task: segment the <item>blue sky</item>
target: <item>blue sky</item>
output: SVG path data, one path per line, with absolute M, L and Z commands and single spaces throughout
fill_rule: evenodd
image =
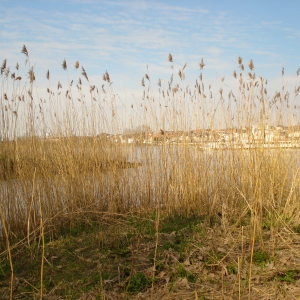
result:
M 280 73 L 283 65 L 288 72 L 295 73 L 300 63 L 300 25 L 299 20 L 300 2 L 296 0 L 281 1 L 277 0 L 267 1 L 256 0 L 248 1 L 129 1 L 118 0 L 102 1 L 91 0 L 41 1 L 35 0 L 27 1 L 1 0 L 0 54 L 2 59 L 6 58 L 12 62 L 20 59 L 20 49 L 25 43 L 30 52 L 31 58 L 39 67 L 50 68 L 61 63 L 64 58 L 71 63 L 78 59 L 86 68 L 90 75 L 102 74 L 107 69 L 111 74 L 112 78 L 123 79 L 124 84 L 141 77 L 144 73 L 148 64 L 156 73 L 166 69 L 168 52 L 173 54 L 175 63 L 181 64 L 188 63 L 189 68 L 196 68 L 202 56 L 206 62 L 208 72 L 213 76 L 224 75 L 236 68 L 237 56 L 242 56 L 246 62 L 253 58 L 257 73 L 267 77 L 273 77 Z
M 77 59 L 85 68 L 89 76 L 97 80 L 107 69 L 117 91 L 140 89 L 140 80 L 147 71 L 152 78 L 167 77 L 170 72 L 169 64 L 167 60 L 168 54 L 172 53 L 175 65 L 181 66 L 187 63 L 187 73 L 197 76 L 199 72 L 199 63 L 203 57 L 206 64 L 205 73 L 207 79 L 215 80 L 223 76 L 230 76 L 237 67 L 237 57 L 241 56 L 244 60 L 245 66 L 253 58 L 256 74 L 276 81 L 281 75 L 282 66 L 286 68 L 286 76 L 294 76 L 300 66 L 300 25 L 299 18 L 300 0 L 276 0 L 228 1 L 224 0 L 174 1 L 153 0 L 149 1 L 113 0 L 33 0 L 29 1 L 1 0 L 0 38 L 0 54 L 1 62 L 5 57 L 12 66 L 22 59 L 21 49 L 24 43 L 29 51 L 32 63 L 44 74 L 48 68 L 55 72 L 63 72 L 60 67 L 64 58 L 71 67 Z

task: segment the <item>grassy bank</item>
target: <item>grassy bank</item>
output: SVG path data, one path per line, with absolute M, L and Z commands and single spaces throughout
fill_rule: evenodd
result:
M 298 298 L 300 292 L 299 287 L 299 232 L 292 231 L 287 228 L 265 225 L 261 232 L 260 241 L 253 242 L 253 233 L 250 222 L 240 226 L 224 224 L 222 216 L 216 216 L 213 221 L 208 222 L 205 216 L 195 216 L 185 217 L 176 214 L 170 215 L 111 214 L 87 212 L 75 215 L 79 222 L 70 227 L 66 224 L 55 237 L 46 236 L 28 245 L 26 241 L 21 241 L 11 249 L 14 273 L 11 283 L 9 260 L 4 258 L 8 251 L 2 253 L 0 274 L 2 299 L 8 299 L 11 288 L 16 299 L 38 299 L 43 293 L 43 299 L 150 299 L 158 297 L 165 299 L 249 299 L 266 299 L 271 298 L 275 299 Z
M 225 98 L 225 90 L 221 89 L 214 94 L 210 85 L 206 88 L 203 78 L 203 62 L 193 89 L 184 79 L 185 66 L 176 71 L 171 65 L 171 79 L 159 82 L 157 92 L 148 73 L 142 79 L 143 99 L 138 112 L 143 122 L 151 120 L 160 131 L 160 142 L 159 146 L 123 145 L 105 137 L 104 132 L 119 128 L 116 99 L 108 72 L 104 73 L 102 86 L 92 85 L 84 68 L 75 63 L 75 69 L 79 77 L 63 86 L 60 81 L 55 89 L 49 85 L 42 100 L 38 96 L 35 75 L 27 49 L 23 47 L 22 51 L 29 65 L 25 81 L 19 78 L 20 65 L 13 71 L 3 62 L 1 69 L 1 119 L 0 170 L 0 222 L 1 226 L 0 263 L 0 291 L 4 299 L 148 299 L 160 297 L 164 299 L 291 299 L 299 297 L 300 263 L 299 251 L 300 211 L 300 197 L 299 150 L 263 149 L 264 148 L 208 151 L 186 144 L 172 145 L 164 141 L 164 130 L 189 130 L 193 127 L 215 129 L 220 122 L 227 128 L 244 128 L 251 141 L 252 125 L 266 126 L 269 121 L 277 123 L 297 114 L 298 88 L 293 97 L 281 92 L 268 96 L 265 79 L 255 77 L 253 61 L 249 63 L 249 75 L 245 70 L 240 57 L 237 63 L 241 73 L 233 75 L 237 89 L 232 91 Z M 63 70 L 67 72 L 67 62 L 63 61 Z M 169 55 L 169 63 L 173 64 L 173 58 Z M 46 79 L 51 78 L 47 71 Z

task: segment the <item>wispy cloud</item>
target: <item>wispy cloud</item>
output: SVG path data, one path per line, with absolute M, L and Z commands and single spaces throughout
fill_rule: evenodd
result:
M 208 68 L 215 72 L 231 72 L 235 65 L 237 56 L 244 56 L 248 59 L 253 58 L 266 74 L 273 71 L 262 68 L 267 64 L 278 68 L 283 62 L 291 63 L 288 59 L 281 58 L 286 52 L 295 59 L 299 52 L 295 41 L 299 39 L 299 29 L 284 23 L 280 20 L 269 17 L 255 20 L 246 15 L 238 15 L 231 6 L 227 9 L 194 1 L 176 4 L 164 1 L 110 1 L 82 0 L 69 0 L 64 2 L 51 1 L 43 6 L 41 2 L 37 2 L 36 6 L 23 3 L 12 1 L 5 1 L 3 7 L 3 16 L 0 21 L 1 29 L 0 53 L 2 57 L 11 60 L 16 60 L 19 54 L 19 50 L 24 42 L 28 47 L 34 60 L 43 63 L 42 67 L 48 68 L 55 65 L 59 66 L 63 58 L 73 61 L 77 59 L 86 66 L 88 70 L 95 74 L 107 69 L 121 78 L 128 75 L 138 79 L 143 73 L 147 64 L 157 65 L 156 71 L 160 73 L 167 65 L 167 53 L 172 52 L 178 64 L 187 63 L 196 69 L 201 58 L 206 58 Z M 294 41 L 294 48 L 288 45 L 282 46 L 287 40 Z

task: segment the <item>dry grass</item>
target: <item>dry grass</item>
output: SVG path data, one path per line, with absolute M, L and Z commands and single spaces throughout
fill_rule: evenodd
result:
M 298 150 L 253 148 L 247 149 L 204 151 L 196 145 L 169 143 L 164 131 L 177 130 L 189 131 L 201 128 L 210 129 L 211 138 L 218 127 L 245 129 L 245 134 L 251 141 L 253 124 L 265 128 L 269 124 L 279 124 L 287 120 L 298 120 L 298 87 L 293 98 L 282 89 L 273 96 L 268 96 L 266 79 L 256 77 L 252 59 L 248 64 L 250 74 L 246 74 L 242 58 L 238 59 L 239 74 L 234 72 L 236 90 L 227 91 L 222 79 L 217 92 L 203 81 L 205 64 L 202 58 L 200 65 L 200 74 L 192 88 L 185 80 L 186 65 L 175 71 L 173 55 L 168 55 L 172 74 L 169 80 L 159 79 L 157 91 L 151 80 L 152 76 L 147 72 L 142 79 L 143 99 L 139 108 L 133 107 L 133 114 L 141 116 L 141 127 L 148 121 L 160 130 L 159 145 L 137 145 L 125 146 L 100 133 L 119 130 L 120 121 L 116 108 L 116 98 L 108 71 L 103 74 L 103 85 L 99 87 L 91 83 L 83 66 L 77 80 L 64 83 L 63 77 L 55 89 L 50 86 L 51 72 L 47 71 L 46 78 L 49 83 L 43 99 L 38 98 L 35 70 L 31 65 L 28 51 L 24 45 L 22 52 L 26 58 L 27 71 L 18 64 L 12 72 L 5 59 L 1 68 L 1 93 L 0 196 L 1 235 L 0 276 L 6 283 L 0 287 L 6 297 L 11 299 L 16 295 L 20 298 L 30 297 L 56 299 L 72 297 L 72 292 L 78 298 L 84 283 L 67 273 L 87 271 L 82 261 L 91 267 L 91 288 L 80 297 L 110 299 L 159 296 L 163 299 L 254 299 L 258 297 L 278 299 L 299 294 L 299 257 L 292 255 L 299 253 L 300 203 L 300 182 Z M 31 268 L 21 271 L 23 254 L 25 263 L 38 265 L 33 277 L 28 277 Z M 110 250 L 118 252 L 114 257 L 116 263 L 106 267 L 104 262 L 112 259 Z M 63 265 L 71 286 L 58 274 Z M 63 72 L 71 72 L 65 59 L 62 64 Z M 101 274 L 96 281 L 92 280 L 97 272 Z M 81 64 L 75 61 L 75 73 Z M 70 252 L 63 252 L 69 242 Z M 285 287 L 290 278 L 292 288 Z M 125 269 L 131 260 L 130 270 Z M 76 237 L 71 236 L 76 228 Z M 135 260 L 142 264 L 136 267 Z M 124 254 L 129 260 L 122 260 Z M 82 247 L 88 248 L 84 254 Z

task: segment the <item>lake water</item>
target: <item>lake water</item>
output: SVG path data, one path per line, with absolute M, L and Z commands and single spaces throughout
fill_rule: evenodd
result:
M 137 203 L 142 203 L 147 191 L 151 198 L 151 202 L 156 203 L 168 193 L 174 194 L 179 193 L 186 193 L 188 189 L 195 189 L 195 191 L 200 193 L 204 191 L 209 195 L 215 193 L 216 189 L 223 188 L 224 184 L 241 186 L 252 177 L 258 176 L 265 177 L 263 184 L 268 185 L 267 179 L 273 181 L 280 180 L 280 176 L 284 176 L 283 180 L 295 181 L 298 177 L 298 184 L 299 186 L 300 160 L 300 149 L 273 149 L 255 150 L 251 149 L 243 150 L 217 150 L 205 151 L 194 146 L 175 145 L 155 146 L 140 146 L 130 145 L 124 147 L 125 152 L 128 160 L 134 162 L 141 162 L 142 166 L 137 168 L 122 170 L 123 178 L 119 183 L 121 188 L 129 192 Z
M 177 205 L 187 195 L 192 199 L 207 197 L 207 201 L 222 201 L 222 195 L 233 197 L 236 188 L 245 188 L 251 189 L 254 182 L 260 175 L 262 185 L 268 188 L 270 184 L 267 180 L 274 181 L 272 188 L 279 186 L 283 183 L 288 188 L 292 183 L 298 194 L 300 193 L 300 149 L 294 149 L 242 150 L 218 150 L 204 151 L 194 146 L 174 145 L 146 146 L 127 145 L 129 146 L 121 146 L 127 160 L 133 162 L 141 162 L 141 167 L 121 169 L 116 172 L 107 171 L 94 177 L 92 173 L 88 176 L 77 179 L 78 181 L 69 186 L 69 181 L 60 176 L 44 181 L 36 180 L 34 184 L 31 180 L 21 182 L 16 179 L 0 182 L 0 208 L 4 215 L 10 218 L 26 218 L 29 206 L 35 211 L 39 211 L 39 201 L 50 211 L 62 212 L 68 204 L 79 205 L 72 202 L 73 198 L 80 199 L 82 206 L 98 204 L 109 210 L 115 210 L 110 205 L 118 205 L 122 211 L 128 210 L 132 207 L 155 206 L 159 204 L 172 204 Z M 15 214 L 16 209 L 20 215 Z

